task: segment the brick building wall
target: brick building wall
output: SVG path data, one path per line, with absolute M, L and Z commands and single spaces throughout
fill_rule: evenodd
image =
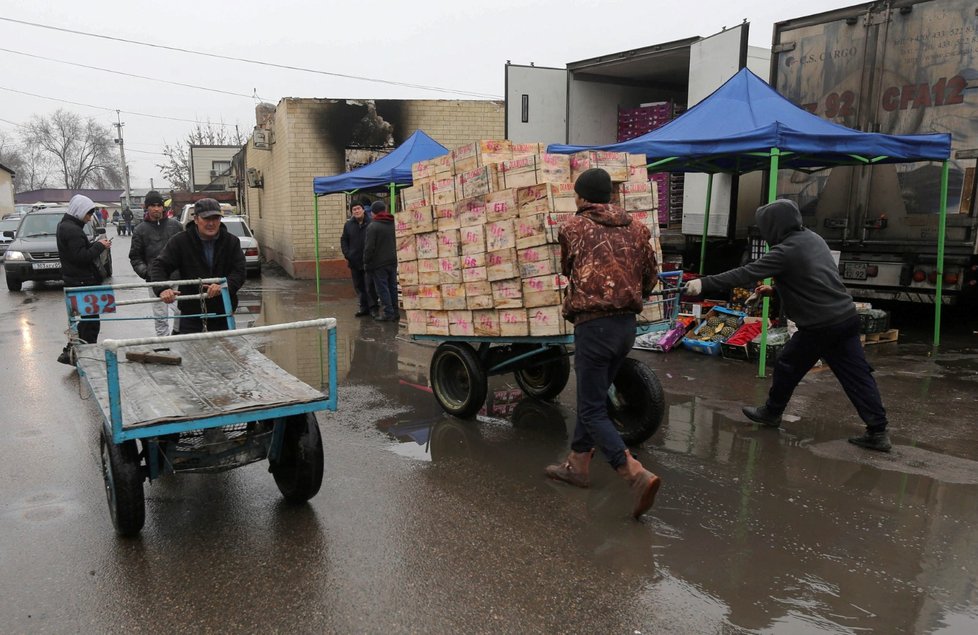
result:
M 264 181 L 264 188 L 246 188 L 245 208 L 262 248 L 264 257 L 277 263 L 295 278 L 315 277 L 315 199 L 312 192 L 313 177 L 340 174 L 345 168 L 345 151 L 363 130 L 358 125 L 366 109 L 363 101 L 287 98 L 279 102 L 269 127 L 274 135 L 271 150 L 258 150 L 249 146 L 246 156 L 246 167 L 260 170 Z M 504 134 L 504 104 L 495 101 L 409 100 L 379 100 L 375 102 L 378 114 L 392 126 L 395 146 L 420 128 L 448 149 L 482 139 L 502 138 Z M 339 247 L 341 232 L 348 213 L 346 194 L 335 194 L 318 198 L 321 275 L 326 278 L 341 278 L 349 275 Z

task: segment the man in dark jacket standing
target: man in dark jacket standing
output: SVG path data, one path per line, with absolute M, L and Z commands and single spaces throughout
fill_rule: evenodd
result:
M 574 323 L 575 346 L 574 361 L 577 383 L 577 420 L 570 453 L 564 463 L 546 467 L 546 474 L 551 478 L 585 488 L 589 486 L 589 464 L 597 446 L 612 467 L 629 485 L 633 498 L 632 514 L 637 519 L 651 507 L 660 485 L 660 478 L 646 470 L 629 452 L 609 416 L 607 406 L 608 390 L 634 343 L 636 328 L 636 315 L 643 310 L 643 299 L 651 293 L 657 282 L 657 267 L 649 229 L 633 221 L 626 212 L 610 203 L 612 184 L 609 174 L 603 169 L 593 168 L 582 173 L 575 183 L 577 214 L 561 227 L 558 238 L 561 247 L 562 273 L 568 277 L 568 292 L 563 303 L 563 316 Z
M 84 231 L 84 225 L 89 222 L 97 211 L 94 202 L 88 197 L 81 195 L 74 195 L 69 203 L 68 210 L 57 226 L 56 239 L 61 265 L 62 279 L 66 287 L 92 286 L 101 283 L 103 278 L 96 263 L 104 251 L 108 250 L 112 244 L 104 237 L 92 243 Z M 98 315 L 84 318 L 78 323 L 78 338 L 90 344 L 96 343 L 100 330 L 100 321 Z M 60 363 L 71 364 L 70 343 L 64 349 L 58 359 Z
M 866 426 L 865 434 L 848 440 L 864 448 L 888 452 L 891 446 L 886 429 L 888 422 L 877 385 L 859 339 L 860 323 L 854 304 L 839 275 L 838 268 L 825 241 L 818 235 L 804 227 L 799 209 L 793 201 L 781 199 L 761 207 L 756 211 L 756 224 L 771 249 L 755 262 L 723 273 L 687 282 L 684 293 L 690 295 L 712 294 L 773 277 L 786 315 L 797 324 L 798 330 L 787 343 L 774 366 L 773 379 L 766 403 L 759 407 L 744 407 L 743 412 L 750 420 L 775 429 L 780 426 L 783 413 L 798 383 L 819 359 L 825 359 Z M 762 285 L 756 289 L 761 296 L 773 293 L 773 287 Z
M 220 205 L 215 199 L 205 198 L 196 202 L 194 220 L 186 225 L 186 230 L 172 237 L 150 265 L 150 281 L 166 281 L 175 271 L 179 271 L 182 279 L 226 277 L 231 303 L 231 313 L 237 306 L 237 292 L 243 286 L 246 276 L 245 258 L 238 239 L 223 226 Z M 179 295 L 191 295 L 203 292 L 208 296 L 206 300 L 187 300 L 179 302 L 179 308 L 182 314 L 179 330 L 181 334 L 229 329 L 226 317 L 213 318 L 185 317 L 204 313 L 227 314 L 221 298 L 221 284 L 209 284 L 202 287 L 194 285 L 181 285 L 177 292 L 168 287 L 155 287 L 157 294 L 167 304 L 174 302 Z
M 381 314 L 374 318 L 380 321 L 399 321 L 399 314 L 397 304 L 397 262 L 394 218 L 387 210 L 386 204 L 381 201 L 375 201 L 371 207 L 373 218 L 367 228 L 365 239 L 363 260 L 365 269 L 373 280 L 381 306 Z
M 377 309 L 377 298 L 372 278 L 366 274 L 364 267 L 364 247 L 367 230 L 370 222 L 366 217 L 364 208 L 361 203 L 354 203 L 351 209 L 351 218 L 345 223 L 341 238 L 341 249 L 350 269 L 354 288 L 358 296 L 359 307 L 355 317 L 360 317 L 373 314 Z
M 134 229 L 129 255 L 130 262 L 136 274 L 144 280 L 150 281 L 150 264 L 158 256 L 169 239 L 182 231 L 179 222 L 164 217 L 164 201 L 159 192 L 149 191 L 144 200 L 145 210 L 143 222 Z M 169 306 L 165 303 L 157 303 L 153 305 L 156 336 L 166 336 L 170 334 L 169 315 Z M 149 291 L 152 297 L 157 297 L 154 289 L 150 287 Z
M 122 212 L 122 217 L 123 225 L 121 235 L 132 235 L 133 231 L 133 222 L 134 214 L 128 205 Z

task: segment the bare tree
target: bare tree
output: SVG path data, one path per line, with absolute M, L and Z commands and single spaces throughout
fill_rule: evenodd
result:
M 163 153 L 166 158 L 165 163 L 157 165 L 163 175 L 175 189 L 190 190 L 191 183 L 190 147 L 197 145 L 242 145 L 246 140 L 235 125 L 233 133 L 229 127 L 222 124 L 213 124 L 209 121 L 205 124 L 197 124 L 188 134 L 184 141 L 175 145 L 164 143 Z
M 83 119 L 75 113 L 60 109 L 48 117 L 35 116 L 26 127 L 25 142 L 39 148 L 50 158 L 66 189 L 79 189 L 87 186 L 102 187 L 120 187 L 123 181 L 114 152 L 113 138 L 108 128 L 91 118 Z
M 21 143 L 11 135 L 0 131 L 0 163 L 15 171 L 15 188 L 18 193 L 45 188 L 48 186 L 50 166 L 44 154 L 37 146 L 27 143 Z

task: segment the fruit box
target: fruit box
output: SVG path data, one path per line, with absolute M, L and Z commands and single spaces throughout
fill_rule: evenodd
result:
M 704 316 L 702 321 L 693 332 L 692 336 L 683 338 L 683 346 L 689 350 L 703 354 L 714 356 L 720 355 L 721 351 L 720 343 L 729 338 L 732 333 L 721 339 L 706 341 L 700 339 L 709 328 L 714 328 L 718 326 L 717 320 L 725 321 L 730 317 L 735 324 L 731 327 L 734 331 L 742 324 L 745 313 L 721 307 L 714 307 Z

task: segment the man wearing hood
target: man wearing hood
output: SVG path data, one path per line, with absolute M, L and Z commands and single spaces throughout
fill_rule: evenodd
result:
M 608 391 L 635 340 L 636 316 L 643 308 L 643 301 L 655 288 L 658 273 L 649 229 L 634 221 L 620 208 L 611 204 L 612 183 L 609 174 L 599 167 L 582 172 L 575 183 L 577 211 L 575 216 L 561 227 L 559 234 L 562 273 L 568 278 L 568 291 L 563 304 L 563 316 L 574 324 L 574 363 L 577 380 L 577 419 L 570 453 L 564 463 L 548 466 L 545 471 L 548 477 L 584 488 L 589 487 L 589 464 L 597 446 L 610 465 L 629 484 L 633 498 L 632 514 L 637 519 L 651 507 L 660 485 L 660 478 L 646 470 L 629 452 L 609 416 L 607 405 Z
M 158 256 L 169 239 L 183 231 L 178 221 L 164 217 L 164 200 L 158 191 L 149 191 L 144 200 L 145 211 L 143 222 L 138 225 L 133 232 L 129 256 L 130 262 L 135 273 L 144 280 L 150 281 L 150 264 Z M 155 303 L 153 307 L 155 322 L 155 329 L 157 336 L 166 336 L 170 334 L 169 315 L 169 306 L 165 303 Z M 149 288 L 151 297 L 157 297 L 154 288 Z
M 860 322 L 852 299 L 844 285 L 828 246 L 820 236 L 804 227 L 799 209 L 793 201 L 781 199 L 759 208 L 756 213 L 756 224 L 771 249 L 755 262 L 723 273 L 691 281 L 686 284 L 685 293 L 694 296 L 714 294 L 772 277 L 786 315 L 797 324 L 798 330 L 787 343 L 774 366 L 772 383 L 766 403 L 759 407 L 743 407 L 743 412 L 749 419 L 768 427 L 780 427 L 783 413 L 797 385 L 819 359 L 825 359 L 866 426 L 865 435 L 850 438 L 849 442 L 868 449 L 888 452 L 891 446 L 886 429 L 888 422 L 878 388 L 860 342 Z M 757 288 L 758 295 L 770 295 L 774 289 L 766 284 Z
M 104 251 L 108 250 L 112 244 L 104 237 L 92 243 L 84 231 L 84 227 L 97 211 L 95 203 L 89 198 L 83 195 L 74 195 L 69 203 L 68 210 L 57 226 L 56 239 L 61 266 L 62 277 L 65 287 L 91 286 L 101 283 L 103 278 L 96 263 Z M 78 338 L 90 344 L 96 343 L 100 330 L 100 321 L 98 315 L 84 318 L 78 323 Z M 58 359 L 60 363 L 71 364 L 70 343 L 64 349 Z
M 363 268 L 372 278 L 381 306 L 381 311 L 375 319 L 379 321 L 399 321 L 397 301 L 397 261 L 394 219 L 383 201 L 375 201 L 371 207 L 373 217 L 366 229 L 363 254 Z
M 223 214 L 217 200 L 205 197 L 194 204 L 194 220 L 186 224 L 186 230 L 171 237 L 157 257 L 150 263 L 149 276 L 150 281 L 166 281 L 178 270 L 182 279 L 213 278 L 226 277 L 233 312 L 238 305 L 237 292 L 243 286 L 246 276 L 245 258 L 238 238 L 229 232 L 221 220 Z M 171 287 L 155 287 L 156 294 L 167 304 L 174 302 L 178 296 L 206 293 L 206 301 L 194 299 L 179 302 L 181 315 L 179 330 L 181 334 L 228 329 L 226 317 L 212 318 L 184 317 L 206 313 L 222 315 L 226 312 L 221 299 L 221 284 L 209 284 L 202 287 L 182 284 L 176 292 Z

